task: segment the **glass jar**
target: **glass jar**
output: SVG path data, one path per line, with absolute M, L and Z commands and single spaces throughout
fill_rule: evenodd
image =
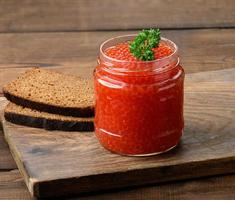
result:
M 179 64 L 178 48 L 173 42 L 165 38 L 161 38 L 160 42 L 164 43 L 170 47 L 173 53 L 169 56 L 151 61 L 128 61 L 118 60 L 110 57 L 105 54 L 106 49 L 122 42 L 132 41 L 136 35 L 126 35 L 106 40 L 100 47 L 100 53 L 97 66 L 94 73 L 95 95 L 95 133 L 100 143 L 107 149 L 113 152 L 125 155 L 140 156 L 144 156 L 153 155 L 168 151 L 178 144 L 182 134 L 184 125 L 183 112 L 183 98 L 184 70 Z

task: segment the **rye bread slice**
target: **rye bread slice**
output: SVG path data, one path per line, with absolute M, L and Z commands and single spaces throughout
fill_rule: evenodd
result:
M 13 103 L 9 102 L 5 108 L 4 112 L 4 116 L 6 120 L 17 124 L 29 126 L 31 127 L 42 128 L 49 130 L 53 130 L 74 131 L 93 131 L 94 129 L 93 119 L 92 117 L 86 118 L 77 117 L 65 116 L 61 115 L 42 112 L 28 108 L 17 105 Z
M 43 69 L 39 68 L 33 68 L 20 75 L 16 80 L 14 80 L 3 87 L 3 92 L 5 97 L 10 101 L 22 106 L 50 113 L 79 117 L 89 117 L 94 115 L 94 103 L 93 84 L 92 80 L 88 79 L 83 79 L 79 77 L 75 76 L 62 74 L 57 72 Z

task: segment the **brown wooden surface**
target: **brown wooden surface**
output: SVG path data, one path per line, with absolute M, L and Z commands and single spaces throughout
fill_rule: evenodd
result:
M 156 184 L 145 187 L 131 188 L 125 190 L 115 191 L 97 194 L 88 194 L 83 196 L 63 198 L 63 199 L 74 200 L 118 200 L 122 199 L 129 200 L 150 200 L 154 199 L 173 200 L 198 200 L 196 199 L 205 200 L 232 200 L 235 196 L 235 175 L 226 175 L 228 176 L 223 176 L 207 178 L 200 179 L 167 184 Z M 9 167 L 9 171 L 0 171 L 0 200 L 33 200 L 27 188 L 21 175 L 18 170 L 12 170 L 11 171 Z M 0 159 L 0 163 L 8 163 L 8 162 L 1 160 Z M 3 142 L 2 137 L 0 137 L 1 144 Z M 0 130 L 0 136 L 3 134 Z M 9 151 L 7 147 L 5 151 Z M 11 158 L 10 157 L 9 153 L 7 157 Z
M 13 0 L 7 1 L 1 0 L 0 5 L 0 47 L 0 86 L 14 78 L 28 67 L 35 65 L 58 69 L 67 73 L 81 73 L 87 75 L 95 64 L 95 57 L 99 43 L 109 37 L 126 33 L 113 31 L 87 32 L 73 32 L 80 30 L 127 30 L 158 26 L 166 28 L 201 28 L 210 27 L 219 28 L 223 27 L 234 28 L 235 22 L 235 4 L 233 0 L 195 0 L 191 1 L 183 0 L 176 1 L 168 0 L 164 1 L 158 0 L 142 0 L 138 1 L 132 0 L 122 1 L 100 0 L 96 1 L 88 0 L 54 0 L 50 1 L 30 0 L 17 1 Z M 234 29 L 191 29 L 187 30 L 178 30 L 164 31 L 164 36 L 169 37 L 180 45 L 182 61 L 187 73 L 202 71 L 215 70 L 235 67 L 234 56 L 234 44 L 235 38 Z M 235 175 L 216 177 L 190 181 L 177 182 L 170 184 L 133 189 L 116 192 L 102 193 L 94 196 L 76 197 L 70 199 L 138 199 L 165 199 L 169 200 L 184 199 L 209 199 L 216 200 L 235 199 Z M 31 199 L 21 176 L 18 171 L 7 171 L 16 168 L 0 129 L 0 199 L 9 200 L 19 200 Z M 190 78 L 192 82 L 203 82 L 205 88 L 209 86 L 205 83 L 208 78 L 218 82 L 224 81 L 233 82 L 234 78 L 230 74 L 220 71 L 221 74 L 210 72 L 210 76 L 201 74 L 195 74 Z M 227 107 L 224 114 L 233 113 L 234 105 L 231 109 Z M 220 105 L 220 95 L 216 104 Z M 218 127 L 216 123 L 207 125 Z M 49 34 L 41 32 L 54 32 Z M 222 114 L 217 117 L 224 118 Z M 223 129 L 227 129 L 225 123 Z M 208 116 L 212 116 L 209 112 Z
M 25 186 L 25 182 L 24 184 L 23 179 L 18 170 L 12 170 L 10 171 L 5 171 L 0 173 L 0 199 L 3 200 L 27 200 L 32 199 L 26 187 Z
M 0 46 L 5 47 L 0 49 L 0 86 L 15 78 L 28 67 L 39 66 L 49 68 L 53 68 L 65 73 L 86 75 L 90 75 L 96 64 L 96 59 L 98 52 L 99 44 L 108 38 L 123 34 L 134 33 L 129 31 L 106 31 L 104 32 L 91 32 L 69 33 L 29 33 L 25 34 L 21 33 L 0 34 Z M 211 29 L 207 30 L 177 30 L 163 31 L 163 36 L 170 38 L 178 44 L 180 50 L 182 66 L 184 66 L 186 73 L 231 68 L 235 66 L 235 48 L 234 44 L 235 38 L 235 29 Z M 2 87 L 0 87 L 0 96 L 1 92 Z
M 146 27 L 176 28 L 209 27 L 235 27 L 235 5 L 233 0 L 194 0 L 190 1 L 186 0 L 167 0 L 163 1 L 159 0 L 139 0 L 137 3 L 136 0 L 115 1 L 109 0 L 53 0 L 49 1 L 31 0 L 23 0 L 19 1 L 15 0 L 6 1 L 2 0 L 0 3 L 1 22 L 0 20 L 0 32 L 9 32 L 62 31 L 89 30 L 138 29 Z
M 5 135 L 18 166 L 22 173 L 31 192 L 38 196 L 47 196 L 54 195 L 55 189 L 57 195 L 69 193 L 89 191 L 149 183 L 166 181 L 211 175 L 235 172 L 235 138 L 234 131 L 235 125 L 234 121 L 235 115 L 235 69 L 231 69 L 227 71 L 207 72 L 196 74 L 191 75 L 186 78 L 185 93 L 185 114 L 186 122 L 185 133 L 179 147 L 169 153 L 154 157 L 141 158 L 125 157 L 110 153 L 101 147 L 92 133 L 81 133 L 71 134 L 56 131 L 52 132 L 31 128 L 16 125 L 3 121 Z M 204 79 L 204 81 L 200 81 L 200 74 Z M 223 80 L 223 74 L 230 74 L 225 76 Z
M 168 200 L 206 200 L 210 199 L 215 200 L 230 200 L 234 199 L 235 193 L 235 175 L 227 175 L 225 176 L 221 176 L 201 179 L 186 181 L 182 181 L 177 183 L 159 184 L 154 184 L 147 187 L 130 188 L 125 190 L 119 190 L 110 192 L 79 196 L 80 197 L 73 196 L 61 199 L 74 200 L 118 200 L 122 199 L 129 200 L 153 200 L 157 199 Z M 24 183 L 23 179 L 18 170 L 14 170 L 6 172 L 0 172 L 0 200 L 33 200 Z
M 225 175 L 227 176 L 222 176 L 200 179 L 180 182 L 176 183 L 162 184 L 154 184 L 147 187 L 129 188 L 130 189 L 109 192 L 103 193 L 99 193 L 91 195 L 85 195 L 77 197 L 75 196 L 64 198 L 61 199 L 74 200 L 118 200 L 122 199 L 129 200 L 153 200 L 157 199 L 166 200 L 206 200 L 210 199 L 215 200 L 230 200 L 234 199 L 235 193 L 235 175 Z M 0 172 L 0 199 L 3 200 L 32 200 L 32 199 L 24 183 L 23 179 L 18 170 L 14 170 L 6 172 Z
M 4 139 L 4 137 L 2 131 L 2 125 L 0 122 L 0 173 L 2 169 L 3 170 L 8 170 L 15 169 L 17 168 L 15 163 L 11 155 L 7 144 Z M 2 116 L 3 112 L 3 108 L 6 104 L 5 103 L 1 101 L 2 99 L 0 96 L 0 116 Z
M 3 170 L 15 169 L 16 167 L 16 165 L 9 151 L 8 146 L 5 141 L 3 137 L 3 135 L 0 130 L 0 171 Z
M 137 33 L 137 31 L 102 31 L 98 32 L 82 32 L 60 33 L 16 33 L 0 34 L 0 44 L 2 48 L 0 50 L 0 68 L 4 68 L 6 69 L 10 66 L 5 66 L 6 63 L 14 64 L 10 67 L 22 67 L 26 65 L 34 64 L 46 67 L 54 67 L 64 62 L 75 63 L 80 67 L 94 66 L 96 63 L 96 58 L 98 54 L 100 44 L 109 38 L 125 34 L 133 33 Z M 235 65 L 234 57 L 235 47 L 234 48 L 235 33 L 234 29 L 202 29 L 197 30 L 163 30 L 161 35 L 174 41 L 178 45 L 182 61 L 186 69 L 189 72 L 205 71 L 231 67 Z

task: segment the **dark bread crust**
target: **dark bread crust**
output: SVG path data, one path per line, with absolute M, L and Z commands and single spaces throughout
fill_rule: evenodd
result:
M 54 130 L 73 131 L 93 131 L 94 129 L 94 125 L 92 121 L 83 121 L 79 122 L 73 121 L 64 121 L 52 119 L 44 119 L 46 118 L 28 116 L 20 114 L 13 113 L 9 112 L 5 112 L 4 115 L 5 119 L 10 122 L 17 124 L 22 125 L 39 128 L 43 128 L 47 130 Z
M 75 107 L 73 108 L 69 107 L 60 107 L 52 105 L 45 104 L 37 102 L 30 101 L 30 100 L 15 96 L 16 95 L 11 94 L 3 89 L 3 93 L 6 98 L 10 101 L 16 104 L 33 109 L 38 110 L 45 112 L 56 114 L 65 115 L 65 116 L 82 117 L 90 117 L 94 116 L 94 107 L 79 108 Z
M 49 113 L 62 115 L 66 116 L 81 117 L 89 117 L 94 116 L 94 104 L 93 83 L 92 79 L 87 79 L 72 75 L 68 75 L 49 70 L 38 68 L 32 68 L 23 73 L 16 79 L 7 84 L 3 88 L 3 92 L 5 97 L 10 101 L 16 104 L 36 110 Z

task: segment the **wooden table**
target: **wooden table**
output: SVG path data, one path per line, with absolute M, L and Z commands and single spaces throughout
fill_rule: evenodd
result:
M 107 38 L 133 32 L 144 27 L 153 27 L 157 26 L 164 28 L 162 35 L 171 39 L 177 43 L 179 47 L 183 65 L 187 73 L 225 69 L 235 67 L 235 4 L 233 0 L 199 0 L 189 1 L 185 0 L 171 1 L 141 0 L 137 2 L 136 0 L 116 1 L 105 0 L 99 1 L 86 0 L 54 1 L 11 0 L 11 1 L 0 1 L 0 11 L 1 15 L 0 26 L 0 87 L 31 66 L 39 66 L 69 73 L 78 74 L 78 68 L 83 69 L 81 75 L 85 76 L 91 73 L 96 63 L 96 59 L 99 44 Z M 158 184 L 104 193 L 90 194 L 79 197 L 71 197 L 67 199 L 172 199 L 235 199 L 235 174 L 177 182 L 173 182 L 166 184 Z M 30 195 L 16 166 L 0 130 L 0 199 L 31 199 Z M 0 97 L 2 93 L 0 88 Z

